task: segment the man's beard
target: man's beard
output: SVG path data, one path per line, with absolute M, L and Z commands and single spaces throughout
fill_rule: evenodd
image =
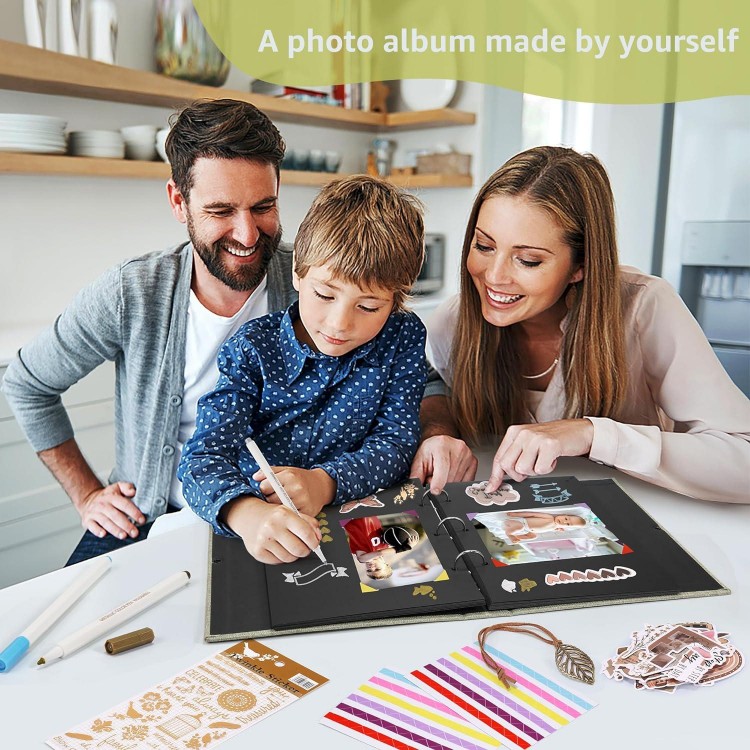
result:
M 234 291 L 253 291 L 263 279 L 269 264 L 280 242 L 282 235 L 281 226 L 272 237 L 259 229 L 259 236 L 255 246 L 255 252 L 261 255 L 257 261 L 245 267 L 241 266 L 235 269 L 230 269 L 225 262 L 224 255 L 225 248 L 235 248 L 241 250 L 247 250 L 245 246 L 227 239 L 222 239 L 209 245 L 200 241 L 195 230 L 192 218 L 188 215 L 187 225 L 188 233 L 194 248 L 210 273 L 217 279 Z

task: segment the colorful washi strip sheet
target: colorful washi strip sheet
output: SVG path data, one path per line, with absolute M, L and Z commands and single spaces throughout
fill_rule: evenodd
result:
M 321 723 L 372 746 L 392 750 L 492 750 L 501 746 L 500 740 L 477 728 L 443 702 L 434 699 L 421 690 L 403 674 L 390 669 L 383 668 L 322 718 Z
M 596 705 L 507 655 L 489 646 L 485 649 L 515 682 L 507 690 L 499 681 L 495 673 L 486 666 L 482 659 L 478 644 L 466 646 L 411 673 L 409 677 L 426 692 L 446 704 L 477 727 L 500 738 L 504 747 L 525 749 L 548 736 L 588 711 Z

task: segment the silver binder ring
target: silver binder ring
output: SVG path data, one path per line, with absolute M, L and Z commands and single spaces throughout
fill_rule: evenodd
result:
M 440 527 L 447 521 L 457 521 L 461 523 L 463 527 L 463 531 L 466 531 L 466 525 L 463 519 L 459 517 L 453 516 L 449 516 L 442 519 L 437 525 L 434 535 L 437 536 L 440 534 Z
M 450 498 L 444 488 L 438 495 L 433 495 L 429 489 L 424 492 L 420 501 L 420 507 L 424 505 L 424 501 L 429 494 L 431 501 L 436 499 L 440 497 L 440 496 L 445 494 L 446 502 L 450 502 Z
M 476 553 L 481 557 L 483 561 L 483 565 L 488 565 L 487 561 L 481 551 L 474 549 L 468 549 L 459 553 L 456 557 L 453 564 L 452 568 L 454 571 L 457 570 L 457 563 L 461 557 L 470 553 Z

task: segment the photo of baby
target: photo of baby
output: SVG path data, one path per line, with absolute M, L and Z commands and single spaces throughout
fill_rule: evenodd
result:
M 407 511 L 402 513 L 347 519 L 339 522 L 345 531 L 350 549 L 361 583 L 372 589 L 382 589 L 434 581 L 445 572 L 426 535 L 416 511 Z
M 491 556 L 495 565 L 506 565 L 617 554 L 622 554 L 625 547 L 584 502 L 576 505 L 557 507 L 548 511 L 538 510 L 517 510 L 467 514 Z

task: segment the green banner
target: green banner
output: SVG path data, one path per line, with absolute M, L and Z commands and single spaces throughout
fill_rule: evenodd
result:
M 253 77 L 289 86 L 304 86 L 415 78 L 453 79 L 478 82 L 560 99 L 606 103 L 660 103 L 750 93 L 750 0 L 273 0 L 194 0 L 194 5 L 213 40 L 233 63 Z

